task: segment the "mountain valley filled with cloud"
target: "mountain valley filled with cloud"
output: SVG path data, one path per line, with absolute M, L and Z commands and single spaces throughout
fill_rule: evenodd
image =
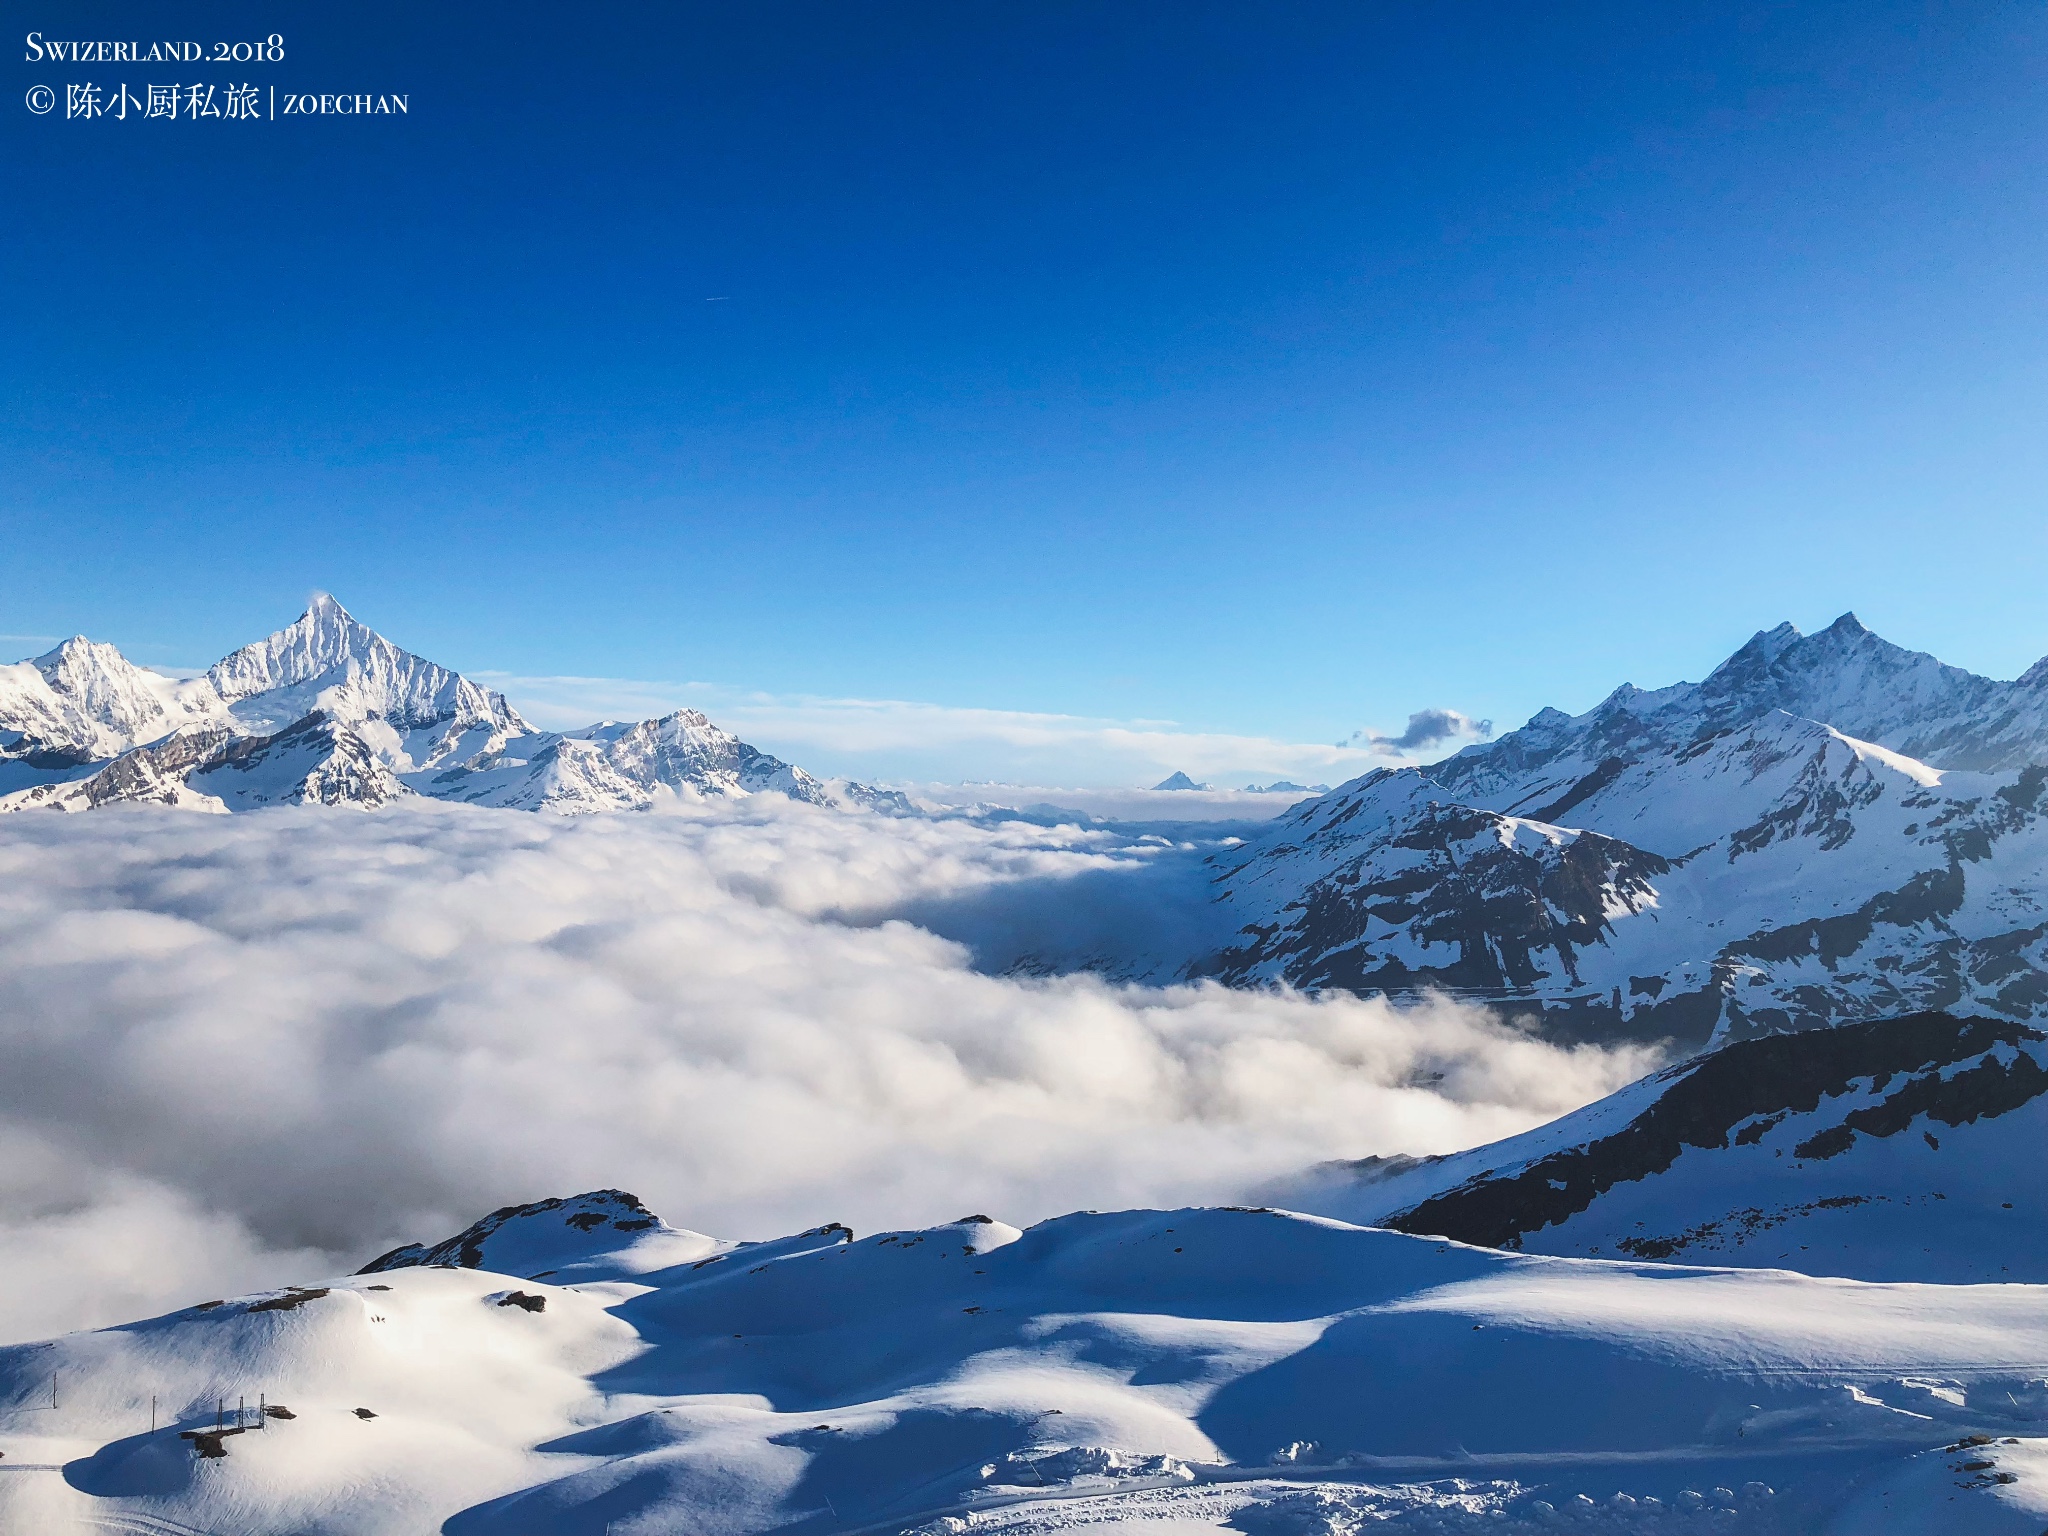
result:
M 897 1527 L 1059 1529 L 1063 1499 L 1102 1499 L 1113 1517 L 1322 1531 L 1387 1519 L 1445 1529 L 1704 1529 L 1803 1530 L 1851 1464 L 1916 1496 L 1914 1445 L 2032 1423 L 2034 1336 L 1994 1320 L 2044 1280 L 2039 1193 L 2013 1170 L 2044 1132 L 2038 804 L 2048 744 L 2041 671 L 1998 685 L 1888 644 L 1856 624 L 1762 633 L 1703 684 L 1618 693 L 1576 720 L 1555 712 L 1431 766 L 1380 768 L 1325 793 L 1129 792 L 1081 807 L 820 779 L 694 715 L 541 733 L 498 694 L 394 646 L 323 596 L 299 622 L 181 683 L 80 639 L 0 673 L 0 1024 L 10 1068 L 0 1092 L 0 1274 L 19 1459 L 122 1427 L 146 1375 L 185 1439 L 116 1440 L 66 1468 L 47 1510 L 214 1530 L 230 1498 L 321 1529 L 574 1530 L 607 1509 L 650 1531 L 704 1515 L 706 1464 L 749 1490 L 721 1516 L 763 1533 L 845 1507 Z M 1339 1406 L 1308 1361 L 1387 1308 L 1453 1309 L 1546 1350 L 1611 1332 L 1618 1287 L 1641 1338 L 1588 1370 L 1628 1373 L 1677 1348 L 1666 1447 L 1584 1513 L 1561 1493 L 1559 1454 L 1645 1456 L 1593 1400 L 1558 1399 L 1560 1441 L 1447 1387 L 1407 1432 Z M 223 1394 L 319 1402 L 364 1376 L 349 1331 L 392 1318 L 391 1287 L 430 1311 L 454 1381 L 505 1344 L 454 1319 L 570 1310 L 531 1339 L 530 1425 L 487 1428 L 406 1376 L 357 1391 L 468 1445 L 365 1502 L 347 1479 L 253 1492 L 274 1457 Z M 785 1403 L 775 1364 L 703 1355 L 701 1308 L 778 1338 L 812 1310 L 872 1333 L 919 1326 L 890 1309 L 966 1277 L 1023 1319 L 977 1339 L 934 1334 L 908 1378 L 842 1363 Z M 766 1304 L 699 1272 L 725 1255 L 812 1286 L 958 1232 L 956 1275 Z M 1140 1330 L 1098 1366 L 1127 1385 L 1083 1414 L 1060 1319 L 1108 1306 L 1087 1329 Z M 1825 1315 L 1889 1307 L 1927 1342 L 1846 1355 Z M 874 1444 L 845 1465 L 782 1423 L 807 1400 Z M 1982 1455 L 1989 1510 L 2035 1486 L 2026 1436 Z M 253 1430 L 353 1466 L 368 1443 L 258 1416 Z M 46 1335 L 75 1329 L 50 1358 L 56 1416 L 26 1429 Z M 1139 1278 L 1167 1252 L 1197 1257 L 1180 1301 Z M 1691 1287 L 1714 1287 L 1729 1355 L 1688 1322 Z M 1734 1405 L 1759 1350 L 1788 1385 Z M 626 1375 L 582 1408 L 566 1370 Z M 1293 1270 L 1347 1232 L 1383 1246 Z M 709 1404 L 765 1392 L 754 1428 Z M 1162 1306 L 1184 1333 L 1109 1319 Z M 331 1281 L 382 1253 L 390 1280 Z M 1941 1302 L 1884 1286 L 1966 1282 Z M 1213 1386 L 1146 1395 L 1154 1372 Z M 477 1235 L 418 1249 L 496 1209 Z
M 2048 1536 L 2048 434 L 2040 430 L 2048 325 L 2048 6 L 1992 3 L 1172 3 L 352 4 L 28 0 L 0 127 L 0 1536 Z

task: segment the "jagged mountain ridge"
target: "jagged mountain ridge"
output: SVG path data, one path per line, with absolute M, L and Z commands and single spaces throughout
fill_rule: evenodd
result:
M 1550 708 L 1493 742 L 1470 746 L 1425 770 L 1467 804 L 1540 816 L 1546 803 L 1555 808 L 1608 761 L 1637 761 L 1682 749 L 1690 743 L 1777 710 L 1812 720 L 1940 769 L 1998 772 L 2048 760 L 2048 657 L 2010 683 L 1988 679 L 1894 644 L 1866 629 L 1851 612 L 1812 637 L 1788 623 L 1758 633 L 1702 681 L 1647 691 L 1625 683 L 1588 712 L 1572 717 Z
M 2032 1018 L 2048 1006 L 2047 663 L 2012 684 L 1992 682 L 1888 644 L 1848 616 L 1810 639 L 1785 626 L 1756 636 L 1704 682 L 1650 692 L 1624 687 L 1578 718 L 1546 709 L 1521 730 L 1427 767 L 1376 771 L 1289 811 L 1262 837 L 1212 861 L 1213 888 L 1241 923 L 1237 941 L 1185 968 L 1238 984 L 1272 981 L 1373 992 L 1451 991 L 1536 1020 L 1549 1033 L 1578 1038 L 1671 1037 L 1686 1044 L 1918 1009 L 1967 1007 Z M 1837 712 L 1880 741 L 1784 706 Z
M 734 796 L 770 791 L 819 805 L 908 810 L 903 797 L 845 781 L 826 783 L 739 740 L 692 709 L 629 725 L 604 723 L 583 732 L 538 731 L 498 693 L 391 644 L 323 593 L 293 625 L 223 658 L 202 677 L 181 683 L 135 666 L 112 647 L 75 638 L 35 661 L 0 669 L 0 811 L 37 808 L 85 810 L 118 803 L 152 803 L 220 812 L 289 802 L 374 807 L 411 794 L 510 808 L 583 812 L 643 809 L 676 792 Z

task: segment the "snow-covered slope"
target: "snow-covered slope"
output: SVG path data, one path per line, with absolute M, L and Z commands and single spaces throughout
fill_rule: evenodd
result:
M 1454 1532 L 2037 1532 L 2048 1509 L 2048 1290 L 2032 1285 L 1925 1287 L 1506 1254 L 1275 1211 L 1206 1209 L 1065 1216 L 1022 1232 L 986 1218 L 862 1239 L 832 1225 L 771 1243 L 724 1245 L 644 1226 L 631 1197 L 602 1193 L 511 1210 L 443 1248 L 448 1265 L 402 1266 L 256 1296 L 208 1302 L 146 1322 L 0 1351 L 0 1527 L 10 1531 L 427 1536 L 898 1531 L 1042 1533 L 1084 1525 L 1173 1536 L 1224 1528 L 1247 1533 Z M 680 1255 L 647 1267 L 650 1234 Z
M 569 734 L 535 730 L 496 692 L 392 645 L 322 594 L 294 624 L 221 660 L 202 678 L 180 683 L 131 665 L 113 647 L 74 639 L 43 658 L 0 669 L 0 811 L 39 808 L 82 810 L 127 801 L 234 811 L 287 802 L 373 807 L 410 793 L 487 805 L 575 812 L 645 809 L 669 794 L 737 796 L 770 790 L 819 805 L 909 811 L 903 796 L 844 781 L 821 781 L 740 741 L 693 710 L 631 725 L 606 724 Z
M 1648 693 L 1626 688 L 1576 720 L 1547 710 L 1522 730 L 1427 768 L 1378 771 L 1295 808 L 1258 839 L 1214 861 L 1215 890 L 1241 929 L 1238 941 L 1188 967 L 1227 980 L 1390 991 L 1445 989 L 1534 1016 L 1549 1033 L 1585 1038 L 1669 1036 L 1687 1044 L 1915 1009 L 1973 1007 L 2031 1018 L 2048 1002 L 2048 849 L 2042 832 L 2048 756 L 2033 703 L 2048 669 L 1999 685 L 1890 646 L 1846 618 L 1810 641 L 1785 628 L 1759 637 L 1705 682 Z M 1783 705 L 1838 712 L 1902 746 L 1887 746 Z M 1905 754 L 1906 745 L 1948 754 L 1930 763 Z
M 2048 1031 L 2018 1022 L 1931 1013 L 1742 1041 L 1665 1071 L 1542 1128 L 1500 1143 L 1445 1157 L 1329 1165 L 1271 1191 L 1271 1198 L 1345 1219 L 1523 1251 L 1768 1266 L 1871 1280 L 2048 1283 L 2048 1187 L 2037 1166 L 2048 1139 Z

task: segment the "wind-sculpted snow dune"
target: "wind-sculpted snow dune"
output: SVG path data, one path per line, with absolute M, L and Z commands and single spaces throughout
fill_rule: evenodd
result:
M 395 1252 L 354 1277 L 194 1306 L 147 1322 L 0 1351 L 0 1529 L 423 1536 L 884 1531 L 1039 1533 L 1078 1525 L 1167 1532 L 1348 1533 L 1362 1529 L 1512 1532 L 2038 1532 L 2048 1503 L 2048 1288 L 1875 1285 L 1795 1275 L 1518 1256 L 1269 1210 L 1215 1209 L 1071 1214 L 1022 1231 L 978 1213 L 941 1227 L 860 1237 L 833 1223 L 772 1242 L 739 1245 L 668 1227 L 627 1194 L 609 1191 L 505 1211 L 443 1245 Z

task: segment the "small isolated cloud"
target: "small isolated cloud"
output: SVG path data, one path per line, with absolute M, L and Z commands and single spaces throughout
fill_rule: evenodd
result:
M 1489 739 L 1493 733 L 1493 721 L 1476 720 L 1456 710 L 1429 708 L 1411 713 L 1406 729 L 1398 735 L 1389 736 L 1366 728 L 1354 733 L 1347 741 L 1338 743 L 1338 747 L 1364 747 L 1383 755 L 1406 756 L 1452 741 L 1479 741 Z
M 839 1218 L 867 1231 L 983 1210 L 1021 1223 L 1073 1208 L 1225 1201 L 1270 1178 L 1336 1157 L 1448 1151 L 1517 1132 L 1609 1091 L 1650 1065 L 1644 1052 L 1550 1046 L 1449 1002 L 1402 1009 L 1374 1000 L 977 972 L 966 948 L 906 919 L 921 906 L 975 900 L 978 928 L 1029 928 L 1029 907 L 1101 913 L 1101 933 L 1153 913 L 1158 861 L 1100 830 L 833 814 L 767 796 L 661 814 L 576 818 L 431 805 L 360 814 L 308 806 L 213 818 L 152 808 L 0 818 L 0 1340 L 119 1320 L 264 1284 L 311 1280 L 406 1240 L 440 1238 L 502 1204 L 611 1185 L 631 1189 L 672 1220 L 732 1237 L 766 1237 Z

